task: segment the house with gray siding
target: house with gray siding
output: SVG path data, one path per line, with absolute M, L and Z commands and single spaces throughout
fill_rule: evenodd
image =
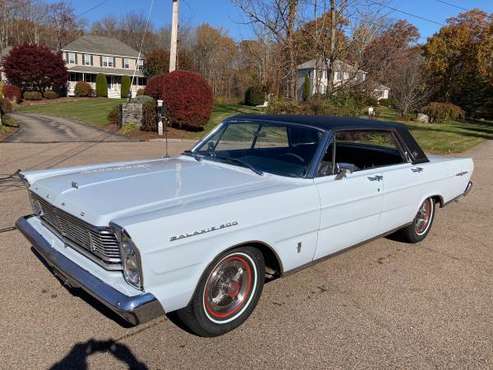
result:
M 136 95 L 138 89 L 146 87 L 146 79 L 143 73 L 144 60 L 142 56 L 139 57 L 139 52 L 130 47 L 124 43 L 116 39 L 102 36 L 86 35 L 79 38 L 65 46 L 62 50 L 63 58 L 65 62 L 69 73 L 68 93 L 69 97 L 74 95 L 75 86 L 78 81 L 86 81 L 95 89 L 96 75 L 103 74 L 106 76 L 108 84 L 108 97 L 113 98 L 120 98 L 121 94 L 121 80 L 123 76 L 129 76 L 133 81 L 131 90 L 132 96 Z

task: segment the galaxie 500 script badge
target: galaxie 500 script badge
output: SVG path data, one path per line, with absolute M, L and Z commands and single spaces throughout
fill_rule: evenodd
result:
M 170 237 L 171 242 L 191 237 L 200 235 L 211 232 L 220 230 L 238 225 L 238 221 L 233 221 L 231 222 L 223 223 L 223 224 L 216 226 L 209 227 L 204 229 L 198 230 L 188 233 L 178 235 Z

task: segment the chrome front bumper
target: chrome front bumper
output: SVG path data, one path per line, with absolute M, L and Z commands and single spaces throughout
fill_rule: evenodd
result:
M 16 223 L 18 230 L 31 242 L 33 247 L 52 269 L 53 273 L 69 285 L 75 288 L 81 288 L 111 310 L 130 323 L 136 325 L 143 323 L 164 314 L 164 310 L 158 300 L 151 293 L 145 293 L 134 296 L 128 296 L 117 290 L 87 271 L 52 247 L 49 242 L 27 221 L 31 216 L 26 216 L 19 219 Z

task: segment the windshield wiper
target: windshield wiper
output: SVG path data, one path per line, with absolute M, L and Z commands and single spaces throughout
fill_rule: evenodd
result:
M 215 155 L 213 158 L 224 161 L 229 162 L 234 162 L 241 165 L 241 166 L 249 168 L 252 171 L 257 174 L 261 176 L 263 176 L 263 171 L 260 170 L 256 168 L 249 163 L 240 159 L 231 157 L 227 157 L 219 156 Z
M 200 161 L 202 160 L 202 156 L 196 153 L 195 153 L 190 150 L 185 150 L 183 153 L 183 154 L 193 157 L 195 160 Z

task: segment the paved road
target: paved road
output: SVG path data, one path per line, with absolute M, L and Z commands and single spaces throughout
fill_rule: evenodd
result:
M 8 138 L 7 142 L 39 143 L 60 142 L 76 142 L 85 141 L 89 142 L 98 141 L 123 141 L 127 140 L 122 136 L 111 134 L 99 129 L 67 119 L 47 116 L 37 114 L 19 113 L 11 114 L 20 125 L 20 129 Z
M 210 339 L 197 338 L 179 329 L 167 318 L 157 319 L 141 327 L 124 328 L 110 318 L 86 296 L 75 296 L 59 284 L 30 250 L 28 242 L 16 231 L 0 234 L 1 269 L 0 282 L 0 368 L 10 369 L 81 368 L 86 364 L 92 369 L 135 368 L 303 368 L 493 368 L 493 141 L 484 144 L 472 153 L 476 163 L 475 187 L 466 200 L 439 210 L 430 236 L 420 246 L 411 246 L 386 239 L 379 239 L 359 248 L 353 249 L 303 271 L 267 285 L 259 304 L 251 318 L 239 329 L 222 337 Z M 59 166 L 120 159 L 156 157 L 162 153 L 162 143 L 118 143 L 84 144 L 67 143 L 63 144 L 0 144 L 0 173 L 8 173 L 19 168 Z M 30 212 L 24 190 L 3 185 L 0 189 L 0 227 L 10 225 L 19 216 Z M 185 149 L 190 143 L 174 144 L 174 152 Z

